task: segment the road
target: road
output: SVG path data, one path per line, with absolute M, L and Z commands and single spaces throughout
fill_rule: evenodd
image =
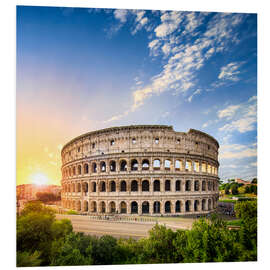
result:
M 156 224 L 153 222 L 151 223 L 147 222 L 143 223 L 135 222 L 137 223 L 131 222 L 122 222 L 95 220 L 91 219 L 87 216 L 73 215 L 56 215 L 57 219 L 67 218 L 71 220 L 73 227 L 74 232 L 83 232 L 87 234 L 100 236 L 108 234 L 118 238 L 122 237 L 127 238 L 131 237 L 137 239 L 149 236 L 148 235 L 148 231 Z M 192 220 L 185 220 L 181 222 L 179 221 L 172 221 L 163 221 L 158 224 L 166 224 L 167 227 L 175 230 L 179 228 L 187 229 L 191 228 Z

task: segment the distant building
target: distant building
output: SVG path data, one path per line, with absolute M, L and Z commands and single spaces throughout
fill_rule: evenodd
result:
M 248 181 L 247 181 L 240 179 L 235 179 L 235 183 L 247 185 L 251 183 Z

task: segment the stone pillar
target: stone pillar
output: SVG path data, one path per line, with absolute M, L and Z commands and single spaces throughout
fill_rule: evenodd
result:
M 138 207 L 138 214 L 141 215 L 142 213 L 142 201 L 137 201 Z
M 152 215 L 153 215 L 153 211 L 154 213 L 153 208 L 153 201 L 149 201 L 149 214 Z
M 176 211 L 175 213 L 175 205 L 176 201 L 174 200 L 175 201 L 171 201 L 171 214 L 175 215 Z

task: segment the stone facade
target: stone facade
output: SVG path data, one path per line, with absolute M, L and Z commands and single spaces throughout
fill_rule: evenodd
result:
M 173 215 L 206 214 L 213 211 L 217 207 L 218 193 L 218 152 L 219 144 L 214 138 L 207 134 L 197 130 L 191 129 L 187 132 L 175 132 L 172 126 L 154 125 L 131 125 L 133 126 L 114 127 L 87 133 L 72 140 L 64 146 L 61 153 L 62 159 L 62 204 L 64 208 L 77 210 L 82 213 L 93 214 L 120 214 Z

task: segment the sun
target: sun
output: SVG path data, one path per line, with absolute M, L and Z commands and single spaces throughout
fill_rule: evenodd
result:
M 34 173 L 36 174 L 32 174 L 30 178 L 31 178 L 31 182 L 34 184 L 39 185 L 45 185 L 47 184 L 49 180 L 47 176 L 45 174 L 41 173 Z

